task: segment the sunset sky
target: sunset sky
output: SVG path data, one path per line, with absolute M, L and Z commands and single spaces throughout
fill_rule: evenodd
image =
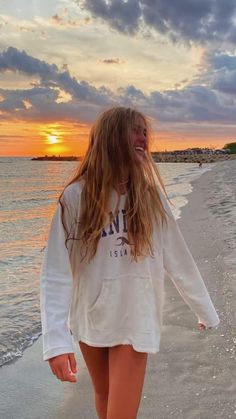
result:
M 236 140 L 236 0 L 48 0 L 12 0 L 8 2 L 0 0 L 0 156 L 38 156 L 46 154 L 81 155 L 86 149 L 88 133 L 91 125 L 101 111 L 115 105 L 134 107 L 145 113 L 151 120 L 155 136 L 152 149 L 160 150 L 183 149 L 189 147 L 211 147 L 220 148 L 226 143 Z

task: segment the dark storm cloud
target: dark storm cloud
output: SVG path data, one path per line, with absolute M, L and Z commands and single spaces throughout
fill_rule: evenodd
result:
M 24 51 L 20 51 L 17 49 L 10 46 L 7 50 L 3 51 L 0 55 L 0 71 L 7 71 L 5 70 L 18 71 L 30 75 L 38 75 L 42 78 L 49 78 L 54 76 L 58 71 L 57 66 L 53 64 L 51 65 L 41 60 L 34 58 L 30 56 Z
M 212 88 L 213 88 L 221 92 L 227 93 L 227 94 L 235 96 L 236 94 L 236 70 L 232 71 L 229 71 L 225 70 L 215 75 L 212 80 Z
M 236 84 L 236 71 L 230 71 L 226 68 L 213 71 L 210 87 L 198 85 L 190 85 L 180 90 L 153 91 L 148 94 L 132 85 L 119 89 L 115 93 L 105 87 L 96 88 L 84 80 L 79 82 L 71 76 L 68 70 L 62 71 L 56 66 L 30 56 L 26 53 L 13 48 L 9 49 L 0 53 L 0 73 L 9 70 L 37 76 L 41 81 L 28 89 L 9 90 L 0 88 L 1 103 L 0 101 L 0 119 L 16 119 L 36 121 L 52 121 L 59 120 L 91 122 L 100 111 L 108 107 L 118 105 L 136 107 L 157 121 L 169 123 L 216 122 L 231 123 L 235 125 L 236 99 L 233 95 Z M 71 94 L 71 99 L 67 102 L 60 102 L 61 91 Z M 210 60 L 215 63 L 213 55 Z M 230 95 L 226 94 L 231 87 Z M 217 63 L 212 66 L 218 67 Z M 223 62 L 227 61 L 225 57 Z
M 232 96 L 236 95 L 236 56 L 229 55 L 222 53 L 213 53 L 215 52 L 207 54 L 205 60 L 206 64 L 210 65 L 211 71 L 208 72 L 206 76 L 208 79 L 208 83 L 211 88 L 227 94 Z
M 0 120 L 4 119 L 8 120 L 12 118 L 20 120 L 31 121 L 59 121 L 57 120 L 75 122 L 77 121 L 90 122 L 104 105 L 102 104 L 106 100 L 99 102 L 96 100 L 92 101 L 80 100 L 73 98 L 68 102 L 56 102 L 60 94 L 58 90 L 48 87 L 41 88 L 36 88 L 21 90 L 8 90 L 0 89 L 0 95 L 4 98 L 0 103 Z M 25 101 L 32 106 L 27 108 Z M 111 96 L 109 104 L 112 103 L 112 91 Z
M 111 27 L 124 33 L 135 34 L 140 28 L 141 22 L 145 23 L 148 27 L 153 29 L 160 33 L 167 34 L 174 40 L 182 38 L 188 41 L 194 41 L 207 42 L 212 40 L 217 41 L 227 40 L 233 42 L 236 40 L 235 24 L 236 8 L 236 4 L 235 0 L 182 0 L 175 1 L 171 0 L 95 0 L 77 0 L 78 5 L 89 12 L 94 17 L 98 17 L 107 22 Z
M 114 100 L 114 94 L 109 90 L 104 87 L 97 88 L 84 81 L 78 82 L 75 77 L 71 76 L 68 70 L 62 72 L 55 64 L 49 64 L 43 61 L 28 55 L 25 51 L 21 51 L 15 48 L 10 47 L 0 54 L 0 73 L 7 71 L 18 72 L 26 75 L 37 76 L 41 81 L 33 87 L 28 89 L 14 90 L 0 89 L 0 94 L 3 98 L 0 102 L 1 119 L 7 119 L 10 117 L 27 120 L 54 120 L 59 118 L 65 120 L 75 121 L 79 118 L 83 118 L 84 121 L 88 122 L 92 116 L 96 114 L 101 107 L 104 107 L 112 104 Z M 57 102 L 60 96 L 61 89 L 72 96 L 70 102 Z M 27 101 L 32 106 L 28 109 L 24 101 Z
M 87 10 L 91 12 L 92 16 L 99 17 L 105 20 L 115 29 L 119 31 L 124 33 L 131 34 L 135 33 L 138 29 L 139 23 L 139 19 L 141 16 L 141 6 L 139 1 L 135 0 L 121 1 L 123 0 L 115 0 L 107 2 L 103 0 L 90 0 L 82 1 L 78 0 L 77 3 Z
M 221 69 L 225 68 L 229 70 L 236 70 L 236 56 L 232 56 L 224 54 L 211 54 L 206 59 L 211 65 L 214 69 Z
M 99 104 L 103 103 L 105 105 L 108 99 L 105 94 L 111 94 L 104 88 L 97 89 L 85 81 L 78 82 L 75 77 L 71 77 L 69 71 L 60 71 L 55 64 L 49 64 L 44 61 L 40 60 L 28 55 L 25 51 L 21 51 L 10 46 L 8 49 L 0 53 L 0 73 L 9 70 L 14 72 L 18 72 L 29 75 L 34 75 L 39 77 L 41 81 L 40 85 L 52 89 L 56 87 L 60 88 L 71 94 L 74 98 L 82 100 L 90 101 L 94 103 L 98 102 Z
M 236 100 L 229 102 L 228 97 L 223 94 L 214 91 L 209 88 L 195 85 L 196 86 L 189 86 L 180 90 L 167 90 L 163 92 L 154 91 L 147 95 L 131 86 L 125 89 L 120 89 L 120 102 L 124 105 L 135 106 L 139 108 L 159 122 L 173 123 L 208 122 L 216 122 L 220 121 L 235 124 Z
M 118 93 L 119 93 L 127 99 L 131 101 L 142 100 L 146 99 L 144 94 L 141 90 L 136 88 L 133 86 L 129 86 L 125 88 L 122 88 L 118 89 Z

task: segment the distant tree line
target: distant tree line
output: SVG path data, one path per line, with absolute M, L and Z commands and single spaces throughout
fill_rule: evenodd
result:
M 228 143 L 224 145 L 223 149 L 224 149 L 230 153 L 232 154 L 236 154 L 236 142 L 231 142 L 233 143 Z

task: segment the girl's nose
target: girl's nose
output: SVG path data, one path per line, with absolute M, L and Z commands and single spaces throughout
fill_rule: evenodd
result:
M 144 130 L 140 130 L 139 133 L 139 138 L 146 143 L 147 138 L 146 137 L 146 131 Z

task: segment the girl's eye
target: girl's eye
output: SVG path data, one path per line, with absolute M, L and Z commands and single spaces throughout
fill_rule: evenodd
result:
M 140 134 L 142 132 L 142 128 L 138 126 L 133 126 L 133 127 L 132 129 L 135 134 Z M 146 138 L 147 136 L 147 131 L 145 127 L 143 130 L 143 134 Z

